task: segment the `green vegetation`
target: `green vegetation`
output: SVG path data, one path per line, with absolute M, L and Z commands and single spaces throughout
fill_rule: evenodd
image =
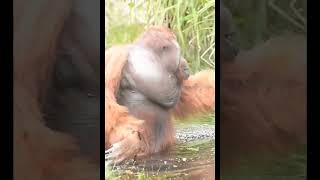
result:
M 175 175 L 173 175 L 168 172 L 169 173 L 166 173 L 160 174 L 156 171 L 151 174 L 148 173 L 150 172 L 144 171 L 140 171 L 142 172 L 135 173 L 129 170 L 126 171 L 121 173 L 119 171 L 115 170 L 111 170 L 107 168 L 106 167 L 105 176 L 105 180 L 129 180 L 133 179 L 138 180 L 164 180 L 173 177 L 177 176 Z
M 121 0 L 117 1 L 106 1 L 107 20 L 106 35 L 106 46 L 107 48 L 115 44 L 119 44 L 131 42 L 149 25 L 169 25 L 177 35 L 178 41 L 181 46 L 183 55 L 187 59 L 192 72 L 196 72 L 202 69 L 209 68 L 214 68 L 215 38 L 214 8 L 215 0 L 142 0 L 133 2 Z
M 186 127 L 191 125 L 204 124 L 214 125 L 215 123 L 215 117 L 214 113 L 209 113 L 211 114 L 206 114 L 195 117 L 192 117 L 181 120 L 178 119 L 174 121 L 175 125 L 176 126 L 180 128 Z

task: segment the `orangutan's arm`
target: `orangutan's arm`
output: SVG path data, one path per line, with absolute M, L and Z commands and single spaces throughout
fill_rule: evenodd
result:
M 194 75 L 190 76 L 188 80 L 184 81 L 180 99 L 178 103 L 171 113 L 177 118 L 184 118 L 190 115 L 195 115 L 199 113 L 214 112 L 215 96 L 215 79 L 213 70 L 204 70 L 199 72 Z

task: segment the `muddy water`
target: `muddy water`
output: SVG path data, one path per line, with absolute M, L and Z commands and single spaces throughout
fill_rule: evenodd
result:
M 301 146 L 297 147 L 293 153 L 269 156 L 259 156 L 258 158 L 250 159 L 244 159 L 241 163 L 241 167 L 238 166 L 231 171 L 229 169 L 228 173 L 221 173 L 225 175 L 220 179 L 225 180 L 262 179 L 260 180 L 269 179 L 279 180 L 281 179 L 286 180 L 284 179 L 297 180 L 303 180 L 307 179 L 306 177 L 307 163 L 307 153 L 306 144 Z
M 115 167 L 114 166 L 112 171 L 116 172 L 117 175 L 113 178 L 117 177 L 119 179 L 204 179 L 209 180 L 214 179 L 214 157 L 215 153 L 214 128 L 214 124 L 201 124 L 182 124 L 176 125 L 177 129 L 177 144 L 169 149 L 168 151 L 152 155 L 151 157 L 133 162 L 127 162 L 126 164 Z

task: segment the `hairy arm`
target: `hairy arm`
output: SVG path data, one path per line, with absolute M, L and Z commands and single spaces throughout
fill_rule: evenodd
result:
M 196 115 L 200 113 L 208 113 L 214 111 L 215 95 L 215 79 L 213 70 L 203 70 L 191 76 L 183 82 L 183 85 L 180 100 L 172 111 L 173 115 L 178 118 L 184 118 L 191 115 Z

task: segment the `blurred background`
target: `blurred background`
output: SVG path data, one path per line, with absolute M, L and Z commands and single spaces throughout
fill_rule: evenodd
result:
M 235 43 L 240 49 L 249 51 L 266 41 L 276 36 L 280 36 L 285 34 L 296 33 L 306 36 L 307 34 L 307 0 L 283 0 L 279 1 L 273 0 L 222 0 L 223 4 L 230 10 L 235 24 L 235 34 L 234 39 Z M 279 178 L 290 179 L 306 179 L 307 154 L 305 145 L 298 148 L 290 155 L 282 154 L 282 158 L 275 158 L 267 163 L 261 160 L 264 158 L 261 155 L 259 160 L 249 160 L 245 159 L 240 166 L 237 166 L 235 175 L 240 176 L 229 178 L 232 179 L 241 179 L 241 176 L 252 176 L 254 174 L 257 179 L 262 179 L 262 176 L 267 177 L 266 179 L 275 179 Z M 284 111 L 285 107 L 280 107 L 278 111 Z M 276 102 L 271 102 L 272 106 L 276 106 Z M 279 60 L 285 59 L 285 57 L 280 57 Z M 282 67 L 285 72 L 287 67 Z M 284 96 L 289 92 L 281 94 Z M 304 53 L 302 49 L 300 53 Z M 301 94 L 303 97 L 305 94 Z M 293 115 L 296 112 L 292 112 Z M 304 66 L 301 67 L 303 70 Z
M 268 39 L 273 36 L 280 35 L 289 32 L 301 33 L 306 34 L 307 30 L 307 21 L 306 17 L 307 13 L 307 0 L 283 0 L 279 1 L 273 0 L 224 0 L 223 2 L 225 5 L 231 12 L 233 16 L 236 27 L 236 31 L 235 40 L 238 45 L 244 49 L 248 49 L 259 43 Z

